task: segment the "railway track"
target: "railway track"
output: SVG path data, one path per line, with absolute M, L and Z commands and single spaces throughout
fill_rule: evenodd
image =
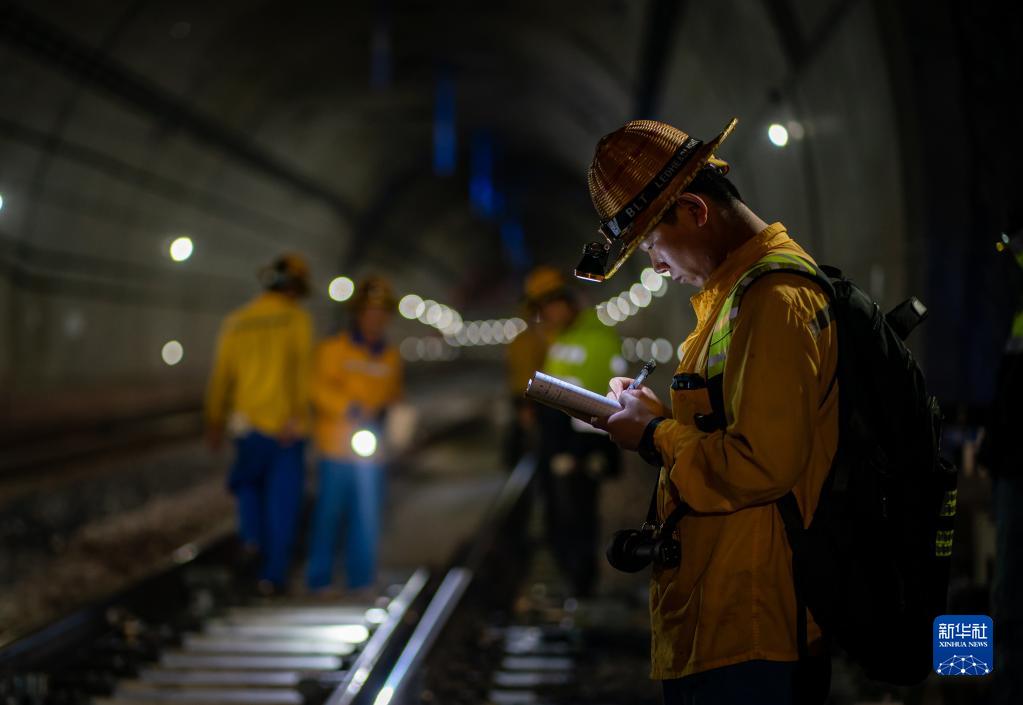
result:
M 420 568 L 371 599 L 324 602 L 253 597 L 240 590 L 227 542 L 207 547 L 167 572 L 0 650 L 0 702 L 12 705 L 241 705 L 377 705 L 607 703 L 646 705 L 660 701 L 646 679 L 647 651 L 646 633 L 614 599 L 580 601 L 560 592 L 556 567 L 530 528 L 533 463 L 524 460 L 509 477 L 482 524 L 442 571 Z
M 490 554 L 499 531 L 507 527 L 529 486 L 533 466 L 524 462 L 507 482 L 483 529 L 461 548 L 446 572 L 420 568 L 375 596 L 363 600 L 341 599 L 331 601 L 257 597 L 245 591 L 244 570 L 238 570 L 233 539 L 222 539 L 205 546 L 187 546 L 178 551 L 176 565 L 116 595 L 93 604 L 0 649 L 0 702 L 30 705 L 138 705 L 145 703 L 300 705 L 373 703 L 381 684 L 415 640 L 417 624 L 433 623 L 442 602 L 457 604 L 448 587 L 462 557 Z

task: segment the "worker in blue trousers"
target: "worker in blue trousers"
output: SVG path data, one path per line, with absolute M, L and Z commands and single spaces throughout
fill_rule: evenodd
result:
M 387 281 L 379 277 L 370 277 L 359 283 L 351 300 L 351 322 L 346 330 L 321 342 L 315 354 L 311 391 L 315 416 L 314 435 L 317 453 L 319 487 L 311 525 L 307 585 L 311 591 L 328 593 L 335 576 L 335 557 L 343 552 L 347 588 L 354 590 L 372 589 L 375 581 L 386 468 L 381 460 L 385 416 L 402 394 L 402 367 L 397 348 L 386 341 L 385 334 L 396 307 L 395 298 Z
M 308 384 L 312 341 L 311 317 L 298 303 L 309 291 L 309 268 L 300 256 L 287 253 L 259 272 L 265 290 L 260 296 L 228 316 L 221 327 L 213 369 L 208 386 L 205 411 L 207 440 L 212 450 L 218 450 L 228 432 L 234 440 L 236 455 L 228 480 L 229 489 L 237 498 L 239 534 L 246 551 L 261 555 L 259 590 L 266 594 L 282 591 L 285 587 L 300 513 L 304 483 L 304 453 L 309 420 Z

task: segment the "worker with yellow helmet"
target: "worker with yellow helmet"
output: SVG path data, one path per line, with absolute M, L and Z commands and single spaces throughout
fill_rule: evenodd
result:
M 623 410 L 593 421 L 625 449 L 635 450 L 658 471 L 657 492 L 647 517 L 680 545 L 681 559 L 654 561 L 650 588 L 652 677 L 662 681 L 665 702 L 762 703 L 825 702 L 830 670 L 821 630 L 797 599 L 786 526 L 774 501 L 789 494 L 803 517 L 812 518 L 838 446 L 837 324 L 831 319 L 828 295 L 814 282 L 786 271 L 753 284 L 758 272 L 787 267 L 816 272 L 816 264 L 779 223 L 768 224 L 743 202 L 716 151 L 736 126 L 732 120 L 719 135 L 705 143 L 666 123 L 636 119 L 599 140 L 589 173 L 590 194 L 600 219 L 601 240 L 588 246 L 575 274 L 594 281 L 608 280 L 636 250 L 643 251 L 656 271 L 700 290 L 690 299 L 698 322 L 683 346 L 667 407 L 648 386 L 633 387 L 631 378 L 611 379 L 610 388 Z
M 550 345 L 557 331 L 550 322 L 540 316 L 539 306 L 550 291 L 564 287 L 564 278 L 558 270 L 548 266 L 540 266 L 531 271 L 525 282 L 523 303 L 528 326 L 508 344 L 506 358 L 506 381 L 513 414 L 504 449 L 505 462 L 508 467 L 513 467 L 524 453 L 535 449 L 537 443 L 536 404 L 523 396 L 523 391 L 535 371 L 542 369 Z
M 370 276 L 358 284 L 350 304 L 352 319 L 348 329 L 324 340 L 317 349 L 313 367 L 311 396 L 315 415 L 314 436 L 317 453 L 319 488 L 311 526 L 307 586 L 314 591 L 328 588 L 334 580 L 336 546 L 344 535 L 345 572 L 348 588 L 355 589 L 371 587 L 376 579 L 376 561 L 384 485 L 384 469 L 379 459 L 378 440 L 382 435 L 384 416 L 402 394 L 402 367 L 397 348 L 387 342 L 385 335 L 396 305 L 392 290 L 385 278 Z
M 602 478 L 618 474 L 621 453 L 604 433 L 583 422 L 543 406 L 538 406 L 539 445 L 537 474 L 545 506 L 545 523 L 548 540 L 569 592 L 578 597 L 589 596 L 597 585 L 600 550 L 599 489 Z M 534 271 L 526 283 L 527 295 L 533 303 L 539 320 L 554 333 L 541 369 L 545 373 L 584 387 L 599 389 L 606 387 L 608 377 L 624 373 L 624 360 L 620 357 L 621 343 L 618 333 L 600 322 L 593 307 L 583 306 L 576 291 L 569 287 L 563 275 L 555 269 L 541 267 Z
M 302 501 L 305 439 L 308 432 L 308 383 L 312 336 L 311 317 L 298 303 L 309 291 L 309 269 L 302 256 L 286 253 L 259 272 L 265 292 L 227 317 L 221 327 L 213 369 L 209 380 L 205 409 L 207 440 L 213 450 L 219 449 L 227 432 L 235 439 L 236 458 L 229 476 L 229 489 L 237 496 L 240 538 L 248 550 L 261 553 L 260 586 L 265 591 L 280 591 L 285 585 Z

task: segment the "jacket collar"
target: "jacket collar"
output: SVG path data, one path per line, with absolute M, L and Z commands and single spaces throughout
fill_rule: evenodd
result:
M 781 222 L 775 222 L 761 231 L 755 236 L 730 253 L 725 260 L 710 276 L 701 290 L 691 297 L 691 302 L 699 323 L 704 323 L 716 309 L 722 297 L 726 296 L 740 276 L 771 250 L 792 241 L 786 233 L 786 227 Z
M 381 339 L 375 343 L 371 344 L 364 337 L 356 325 L 351 325 L 349 329 L 349 336 L 351 341 L 356 345 L 364 348 L 369 351 L 372 356 L 377 356 L 383 353 L 387 345 L 386 339 Z

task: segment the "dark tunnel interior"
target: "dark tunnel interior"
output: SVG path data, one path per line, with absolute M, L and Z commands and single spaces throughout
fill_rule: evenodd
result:
M 930 319 L 908 342 L 946 419 L 944 452 L 961 468 L 952 589 L 964 614 L 986 614 L 995 553 L 990 478 L 973 457 L 999 387 L 996 372 L 1019 302 L 1021 270 L 997 245 L 1023 233 L 1023 112 L 1016 97 L 1022 78 L 1023 11 L 1009 3 L 898 0 L 593 0 L 589 2 L 373 0 L 327 3 L 223 0 L 219 2 L 0 0 L 0 554 L 0 648 L 99 597 L 146 578 L 176 549 L 233 529 L 233 504 L 223 485 L 231 454 L 210 455 L 203 447 L 203 405 L 223 318 L 260 292 L 259 271 L 284 251 L 299 253 L 309 262 L 311 291 L 306 303 L 316 340 L 350 328 L 353 288 L 371 274 L 386 276 L 400 304 L 387 338 L 401 351 L 406 400 L 418 419 L 411 447 L 396 460 L 384 523 L 383 568 L 404 580 L 418 565 L 444 566 L 456 546 L 486 533 L 475 528 L 509 476 L 500 468 L 500 436 L 513 417 L 505 380 L 508 345 L 531 319 L 522 293 L 526 275 L 542 264 L 570 273 L 599 223 L 586 186 L 597 140 L 634 118 L 660 119 L 708 141 L 736 116 L 739 126 L 720 152 L 742 197 L 768 224 L 780 220 L 817 261 L 838 266 L 886 311 L 913 294 L 927 304 Z M 685 337 L 695 324 L 688 291 L 656 275 L 641 251 L 608 283 L 571 282 L 575 295 L 621 338 L 624 370 L 658 359 L 650 386 L 667 391 Z M 988 687 L 933 682 L 913 689 L 879 690 L 837 671 L 830 702 L 981 703 Z M 600 499 L 602 536 L 643 517 L 651 479 L 631 453 Z M 643 680 L 648 656 L 646 613 L 634 629 Z M 611 589 L 645 598 L 646 583 L 617 577 Z

